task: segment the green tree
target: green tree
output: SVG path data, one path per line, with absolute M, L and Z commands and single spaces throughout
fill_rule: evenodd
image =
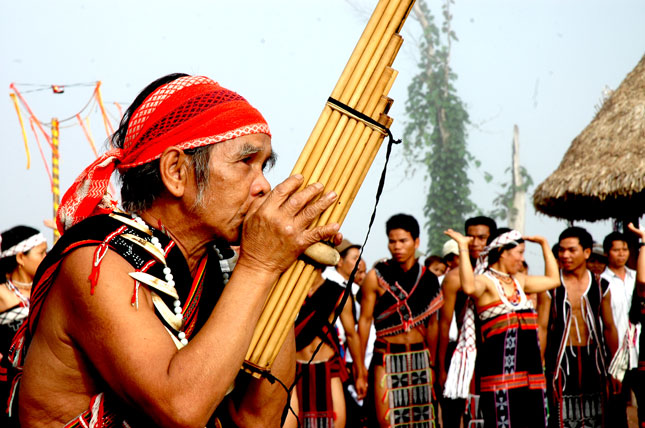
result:
M 446 239 L 443 231 L 448 228 L 462 229 L 466 216 L 476 210 L 470 196 L 468 168 L 471 163 L 479 166 L 467 149 L 467 128 L 469 117 L 465 107 L 454 86 L 457 76 L 450 67 L 451 44 L 458 39 L 451 27 L 450 6 L 453 0 L 446 0 L 442 8 L 443 22 L 439 29 L 425 1 L 417 0 L 413 10 L 423 30 L 423 36 L 420 40 L 419 72 L 408 87 L 408 98 L 406 102 L 406 111 L 408 118 L 404 132 L 404 151 L 407 161 L 414 166 L 421 165 L 425 172 L 425 179 L 429 181 L 424 209 L 425 225 L 428 235 L 428 252 L 438 253 Z

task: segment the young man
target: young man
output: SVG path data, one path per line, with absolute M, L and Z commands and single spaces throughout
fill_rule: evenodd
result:
M 591 251 L 592 237 L 584 228 L 571 227 L 560 233 L 558 251 L 563 286 L 550 291 L 547 296 L 551 301 L 548 323 L 545 362 L 550 416 L 549 427 L 601 427 L 607 378 L 606 370 L 617 348 L 617 335 L 611 309 L 611 294 L 606 281 L 597 282 L 585 265 Z
M 603 242 L 603 248 L 607 258 L 607 266 L 600 276 L 609 283 L 608 289 L 611 293 L 611 305 L 618 336 L 619 347 L 624 342 L 628 329 L 632 328 L 629 319 L 629 315 L 636 279 L 636 272 L 626 266 L 630 253 L 626 236 L 619 232 L 612 232 L 606 236 Z M 608 403 L 608 412 L 612 421 L 612 425 L 618 428 L 627 428 L 627 405 L 631 397 L 632 381 L 634 374 L 631 369 L 638 368 L 636 364 L 628 368 L 623 379 L 621 391 L 617 394 L 611 394 Z M 635 337 L 636 343 L 632 343 L 631 349 L 635 355 L 634 362 L 638 360 L 638 337 Z
M 370 385 L 378 423 L 381 427 L 396 426 L 405 422 L 415 426 L 434 423 L 435 413 L 432 403 L 432 369 L 435 365 L 436 352 L 437 312 L 443 301 L 437 278 L 418 263 L 415 253 L 419 245 L 419 225 L 413 216 L 398 213 L 387 221 L 388 248 L 392 256 L 388 261 L 378 263 L 368 274 L 362 290 L 361 313 L 359 321 L 359 333 L 362 349 L 365 349 L 373 319 L 377 336 L 370 372 Z
M 442 282 L 442 290 L 444 298 L 444 303 L 439 313 L 439 340 L 437 358 L 438 383 L 443 391 L 447 373 L 456 344 L 463 317 L 466 304 L 467 296 L 463 293 L 458 269 L 451 269 L 445 276 Z M 486 246 L 488 238 L 497 231 L 497 225 L 493 219 L 483 216 L 466 219 L 465 226 L 465 235 L 472 238 L 468 245 L 471 266 L 475 266 L 480 254 Z M 464 399 L 454 399 L 444 398 L 441 393 L 442 419 L 442 427 L 447 428 L 459 428 L 465 407 Z
M 317 183 L 298 191 L 304 178 L 292 176 L 272 190 L 262 171 L 274 159 L 268 126 L 260 113 L 241 96 L 202 76 L 170 75 L 153 82 L 132 102 L 112 140 L 113 148 L 87 168 L 63 197 L 57 221 L 62 236 L 42 264 L 36 276 L 29 319 L 14 341 L 13 363 L 24 368 L 20 383 L 19 408 L 21 427 L 85 426 L 166 426 L 203 427 L 224 420 L 224 426 L 278 426 L 286 396 L 279 385 L 262 379 L 237 378 L 266 297 L 277 278 L 308 246 L 325 238 L 339 242 L 338 224 L 307 229 L 312 220 L 335 200 L 333 193 L 320 197 L 323 186 Z M 295 368 L 294 335 L 290 335 L 274 364 L 272 374 L 286 384 L 293 382 Z M 115 213 L 105 189 L 115 168 L 121 173 L 123 207 L 131 213 Z M 238 256 L 229 245 L 241 245 Z M 235 390 L 227 395 L 235 380 Z
M 349 353 L 353 356 L 352 374 L 358 396 L 361 400 L 366 394 L 367 372 L 364 365 L 352 306 L 353 298 L 348 298 L 338 318 L 344 334 L 341 341 L 335 327 L 331 324 L 335 312 L 342 299 L 350 274 L 360 255 L 360 247 L 344 240 L 338 247 L 341 258 L 337 266 L 327 268 L 313 285 L 297 317 L 295 330 L 296 334 L 296 346 L 297 372 L 301 373 L 297 388 L 300 417 L 300 422 L 308 427 L 344 427 L 346 420 L 346 406 L 343 384 L 348 378 L 342 347 L 345 339 Z M 312 364 L 307 364 L 313 358 Z

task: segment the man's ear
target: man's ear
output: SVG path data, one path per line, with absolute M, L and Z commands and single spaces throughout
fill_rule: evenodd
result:
M 181 198 L 185 193 L 188 188 L 191 179 L 190 175 L 192 171 L 191 164 L 191 159 L 180 149 L 174 146 L 172 146 L 164 150 L 160 158 L 160 162 L 159 166 L 161 179 L 169 193 L 177 198 Z

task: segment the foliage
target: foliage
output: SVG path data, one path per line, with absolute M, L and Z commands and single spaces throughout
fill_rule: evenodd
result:
M 424 0 L 418 0 L 414 10 L 423 30 L 420 46 L 419 72 L 408 87 L 408 98 L 406 102 L 406 111 L 408 118 L 404 132 L 404 154 L 410 166 L 420 165 L 425 171 L 425 179 L 430 181 L 424 207 L 425 225 L 428 235 L 428 249 L 430 253 L 439 253 L 447 238 L 442 232 L 448 228 L 462 229 L 466 216 L 474 211 L 475 207 L 470 198 L 468 168 L 471 163 L 479 165 L 467 149 L 467 128 L 469 117 L 464 104 L 458 95 L 454 86 L 457 76 L 450 67 L 450 56 L 451 42 L 458 39 L 450 26 L 452 18 L 449 7 L 453 0 L 447 0 L 443 7 L 443 23 L 439 29 Z
M 514 196 L 517 192 L 527 192 L 529 188 L 533 185 L 533 180 L 524 167 L 520 165 L 521 186 L 516 186 L 513 182 L 512 178 L 507 182 L 501 184 L 502 192 L 497 194 L 496 198 L 493 201 L 494 209 L 487 215 L 498 220 L 504 221 L 510 218 L 517 213 L 517 208 L 513 206 Z M 506 173 L 512 172 L 510 167 L 505 170 Z

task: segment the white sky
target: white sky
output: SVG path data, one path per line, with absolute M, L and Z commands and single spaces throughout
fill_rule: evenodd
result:
M 151 81 L 170 72 L 203 74 L 240 93 L 264 113 L 272 129 L 274 149 L 280 154 L 278 164 L 269 177 L 273 186 L 288 176 L 376 2 L 364 0 L 288 1 L 135 1 L 25 0 L 0 3 L 0 85 L 8 95 L 10 83 L 68 84 L 101 80 L 105 104 L 118 101 L 127 106 L 140 90 Z M 622 1 L 531 1 L 455 0 L 453 26 L 460 40 L 452 46 L 453 69 L 458 75 L 457 88 L 471 116 L 469 147 L 474 156 L 482 161 L 481 170 L 471 170 L 473 198 L 482 209 L 488 212 L 510 161 L 513 124 L 520 127 L 521 161 L 538 185 L 556 168 L 571 142 L 592 119 L 604 86 L 615 89 L 645 52 L 645 4 L 642 0 Z M 0 230 L 22 223 L 39 227 L 52 210 L 49 183 L 32 134 L 28 131 L 33 166 L 28 171 L 18 119 L 8 96 L 0 105 L 0 160 L 5 179 L 0 189 L 3 208 L 0 217 Z M 422 222 L 426 187 L 421 174 L 406 179 L 400 148 L 394 150 L 385 190 L 365 256 L 369 265 L 387 253 L 383 222 L 391 215 L 400 212 L 412 213 Z M 404 107 L 410 78 L 416 73 L 416 41 L 420 26 L 410 18 L 402 32 L 406 40 L 394 66 L 400 73 L 390 95 L 395 101 L 390 114 L 395 120 L 392 131 L 400 138 L 405 120 Z M 78 112 L 90 96 L 92 88 L 71 88 L 59 96 L 47 91 L 24 94 L 40 120 L 68 117 Z M 92 154 L 79 126 L 61 129 L 61 188 L 63 193 L 82 169 L 92 161 Z M 342 229 L 351 241 L 363 241 L 384 156 L 383 149 L 371 170 Z M 537 214 L 528 206 L 526 233 L 546 235 L 552 244 L 566 223 Z M 99 142 L 106 138 L 99 114 L 90 114 L 94 138 Z M 609 221 L 588 225 L 597 241 L 612 229 Z M 529 245 L 527 259 L 536 269 L 542 264 L 539 249 Z M 483 170 L 495 174 L 495 185 L 483 182 Z M 428 4 L 440 17 L 440 3 L 433 1 Z M 116 117 L 116 108 L 107 106 Z

